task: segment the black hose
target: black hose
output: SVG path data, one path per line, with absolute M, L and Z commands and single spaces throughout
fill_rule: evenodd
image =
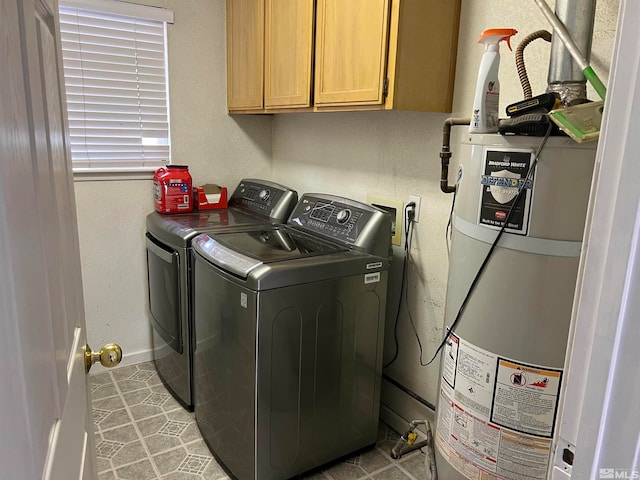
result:
M 518 46 L 516 50 L 515 60 L 517 69 L 524 95 L 524 99 L 528 99 L 532 98 L 532 92 L 525 66 L 524 59 L 524 50 L 528 44 L 537 39 L 541 38 L 548 42 L 551 42 L 552 34 L 546 30 L 538 30 L 525 37 Z

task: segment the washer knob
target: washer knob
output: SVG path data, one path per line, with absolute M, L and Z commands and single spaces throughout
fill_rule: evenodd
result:
M 265 189 L 264 189 L 259 192 L 259 199 L 262 201 L 266 201 L 269 199 L 270 195 L 270 191 Z
M 345 209 L 340 211 L 337 213 L 337 221 L 339 224 L 343 224 L 347 222 L 351 216 L 351 212 L 349 209 Z

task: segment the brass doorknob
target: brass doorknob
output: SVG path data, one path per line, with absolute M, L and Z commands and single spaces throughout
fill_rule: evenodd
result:
M 88 373 L 92 365 L 98 362 L 103 366 L 107 368 L 111 368 L 119 364 L 122 358 L 122 350 L 120 346 L 110 342 L 102 347 L 98 353 L 94 353 L 88 345 L 85 345 L 85 362 L 86 372 Z

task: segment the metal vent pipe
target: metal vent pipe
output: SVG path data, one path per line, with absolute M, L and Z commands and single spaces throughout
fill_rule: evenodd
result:
M 568 105 L 577 100 L 586 99 L 586 80 L 581 69 L 573 60 L 571 55 L 557 36 L 553 35 L 552 40 L 548 78 L 548 90 L 559 93 L 564 105 Z M 557 17 L 565 26 L 576 45 L 582 54 L 589 62 L 590 58 L 595 15 L 596 0 L 556 0 L 555 11 Z

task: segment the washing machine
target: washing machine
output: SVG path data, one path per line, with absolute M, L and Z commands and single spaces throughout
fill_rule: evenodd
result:
M 378 427 L 387 281 L 391 252 L 391 218 L 387 213 L 371 206 L 332 195 L 304 194 L 285 225 L 253 228 L 242 232 L 203 233 L 194 239 L 195 379 L 195 419 L 208 447 L 232 476 L 240 480 L 283 480 L 375 444 Z
M 208 231 L 245 229 L 260 225 L 267 225 L 285 222 L 298 200 L 297 192 L 289 188 L 269 181 L 254 179 L 242 179 L 229 200 L 229 208 L 202 211 L 185 214 L 164 215 L 154 212 L 148 215 L 146 221 L 146 237 L 149 308 L 153 339 L 153 359 L 160 378 L 177 400 L 189 410 L 193 410 L 193 382 L 192 367 L 193 363 L 192 306 L 192 262 L 191 247 L 192 239 L 200 232 Z

